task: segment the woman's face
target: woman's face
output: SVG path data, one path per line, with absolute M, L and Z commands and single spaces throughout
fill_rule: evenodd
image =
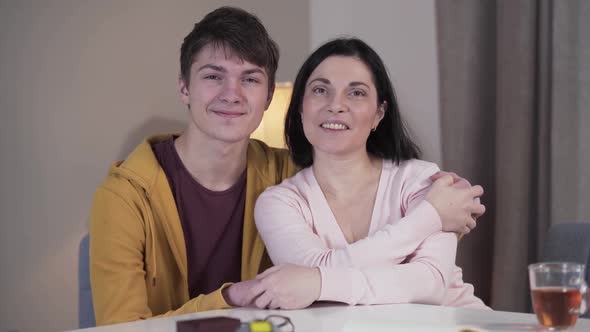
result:
M 320 63 L 310 76 L 306 84 L 302 107 L 302 120 L 305 136 L 314 148 L 314 159 L 324 154 L 342 157 L 353 156 L 357 153 L 366 153 L 366 142 L 372 128 L 376 128 L 383 116 L 384 111 L 377 101 L 377 92 L 370 69 L 359 58 L 348 56 L 330 56 Z

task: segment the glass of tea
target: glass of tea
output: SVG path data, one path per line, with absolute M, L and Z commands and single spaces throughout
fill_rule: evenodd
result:
M 583 315 L 587 309 L 587 285 L 584 279 L 585 275 L 585 265 L 576 263 L 560 262 L 549 262 L 532 264 L 528 266 L 532 302 L 534 310 L 540 324 L 552 330 L 564 329 L 575 325 L 577 319 L 579 315 Z

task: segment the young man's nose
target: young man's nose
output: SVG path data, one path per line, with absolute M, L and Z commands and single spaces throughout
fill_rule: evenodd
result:
M 242 101 L 243 97 L 242 91 L 242 87 L 239 81 L 235 80 L 226 80 L 223 85 L 223 89 L 220 94 L 220 99 L 225 102 L 230 103 L 239 103 Z

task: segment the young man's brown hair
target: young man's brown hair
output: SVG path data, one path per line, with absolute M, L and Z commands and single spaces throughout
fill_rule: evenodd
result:
M 235 55 L 242 59 L 266 69 L 269 80 L 269 91 L 273 90 L 279 58 L 279 49 L 276 43 L 272 40 L 264 26 L 256 16 L 241 9 L 232 7 L 221 7 L 208 14 L 200 21 L 195 24 L 193 29 L 185 38 L 180 50 L 180 71 L 181 77 L 189 86 L 190 82 L 190 70 L 195 57 L 204 46 L 211 45 L 223 48 L 230 54 Z

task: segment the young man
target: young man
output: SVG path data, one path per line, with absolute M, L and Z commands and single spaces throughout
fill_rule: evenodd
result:
M 249 304 L 255 295 L 251 290 L 256 281 L 239 282 L 251 279 L 271 264 L 264 254 L 264 246 L 254 226 L 253 211 L 256 198 L 266 187 L 277 184 L 296 171 L 285 150 L 273 149 L 248 137 L 259 124 L 272 98 L 279 55 L 278 48 L 258 19 L 245 11 L 234 8 L 219 8 L 203 18 L 185 38 L 181 48 L 181 74 L 179 80 L 180 99 L 189 108 L 190 120 L 185 131 L 178 137 L 170 135 L 151 137 L 138 146 L 125 161 L 113 164 L 107 178 L 96 191 L 91 215 L 90 238 L 91 279 L 96 320 L 99 325 Z M 237 282 L 228 288 L 230 282 Z
M 321 286 L 318 269 L 295 266 L 283 266 L 266 270 L 271 264 L 254 224 L 253 211 L 256 199 L 266 187 L 277 184 L 297 171 L 286 150 L 271 148 L 249 137 L 259 124 L 272 98 L 279 55 L 277 46 L 256 17 L 240 9 L 224 7 L 207 14 L 185 38 L 181 48 L 179 88 L 181 102 L 187 105 L 190 115 L 186 129 L 180 136 L 168 135 L 151 137 L 139 145 L 125 160 L 112 165 L 108 176 L 96 191 L 91 214 L 90 239 L 90 271 L 96 322 L 100 325 L 245 305 L 260 305 L 260 295 L 277 307 L 290 308 L 305 307 L 317 299 L 318 290 L 302 292 L 309 285 Z

